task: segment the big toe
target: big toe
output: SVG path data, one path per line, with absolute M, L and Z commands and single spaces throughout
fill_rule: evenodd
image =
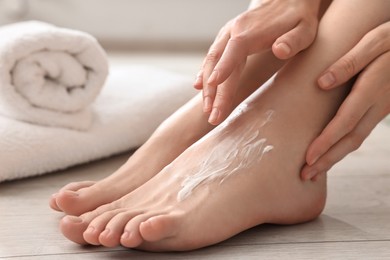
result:
M 61 220 L 60 225 L 60 229 L 63 235 L 70 240 L 76 243 L 81 244 L 86 244 L 88 243 L 84 240 L 83 235 L 84 231 L 88 228 L 88 223 L 83 221 L 80 217 L 70 216 L 66 216 Z
M 93 181 L 83 181 L 81 182 L 73 182 L 66 185 L 62 188 L 59 191 L 59 192 L 53 194 L 50 199 L 49 204 L 51 208 L 57 211 L 62 211 L 62 209 L 58 206 L 57 201 L 58 194 L 62 191 L 68 190 L 71 191 L 77 191 L 83 188 L 89 187 L 95 184 L 95 182 Z
M 143 239 L 144 240 L 150 242 L 155 242 L 171 237 L 175 235 L 179 229 L 179 222 L 177 217 L 169 215 L 160 215 L 152 217 L 145 221 L 141 223 L 140 228 L 140 233 Z
M 84 213 L 95 209 L 101 205 L 111 202 L 117 198 L 110 193 L 104 192 L 104 190 L 99 187 L 100 186 L 96 184 L 89 187 L 81 189 L 77 191 L 65 190 L 59 192 L 56 196 L 56 203 L 59 208 L 64 212 L 69 215 L 74 215 L 78 216 Z

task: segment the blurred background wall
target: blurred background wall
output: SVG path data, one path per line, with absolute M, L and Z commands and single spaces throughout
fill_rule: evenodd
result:
M 153 1 L 143 0 L 0 0 L 0 25 L 23 20 L 41 20 L 60 26 L 82 30 L 91 33 L 99 39 L 106 47 L 140 49 L 165 49 L 169 50 L 180 49 L 203 49 L 208 47 L 221 27 L 229 20 L 247 8 L 249 1 L 235 0 L 157 0 Z

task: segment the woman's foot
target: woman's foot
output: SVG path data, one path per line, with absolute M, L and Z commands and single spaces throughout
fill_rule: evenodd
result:
M 326 179 L 324 175 L 315 182 L 302 182 L 299 177 L 299 172 L 304 160 L 304 155 L 307 144 L 320 126 L 309 128 L 301 121 L 315 119 L 316 115 L 310 111 L 292 110 L 281 95 L 277 95 L 278 101 L 265 93 L 263 98 L 256 99 L 247 105 L 243 105 L 225 122 L 189 148 L 158 174 L 139 188 L 118 200 L 77 217 L 65 216 L 61 222 L 61 230 L 66 237 L 77 243 L 86 243 L 111 247 L 121 245 L 126 247 L 157 251 L 195 249 L 220 242 L 244 230 L 262 223 L 292 224 L 310 220 L 319 215 L 324 206 L 326 194 Z M 302 120 L 296 120 L 297 116 L 301 116 Z M 292 98 L 288 94 L 284 98 Z
M 64 212 L 71 215 L 79 215 L 83 213 L 94 209 L 104 204 L 109 203 L 121 197 L 137 188 L 154 176 L 193 143 L 210 131 L 214 127 L 207 123 L 209 115 L 203 113 L 203 103 L 201 95 L 198 95 L 165 121 L 147 142 L 129 159 L 127 163 L 109 177 L 97 182 L 90 181 L 71 183 L 62 188 L 58 193 L 54 194 L 50 200 L 50 205 L 53 209 Z M 276 71 L 281 67 L 283 63 L 274 57 L 271 51 L 255 55 L 248 59 L 248 64 L 244 74 L 239 83 L 241 86 L 236 94 L 233 107 L 237 106 L 240 103 L 258 88 L 259 84 L 264 82 Z M 261 68 L 261 72 L 256 68 Z
M 97 182 L 89 181 L 70 183 L 51 196 L 49 204 L 55 210 L 62 211 L 70 215 L 79 215 L 88 211 L 93 210 L 102 205 L 118 199 L 139 187 L 155 175 L 171 162 L 188 147 L 213 128 L 207 122 L 207 116 L 202 113 L 201 104 L 201 97 L 197 96 L 174 114 L 161 125 L 147 142 L 133 154 L 125 164 L 110 176 Z

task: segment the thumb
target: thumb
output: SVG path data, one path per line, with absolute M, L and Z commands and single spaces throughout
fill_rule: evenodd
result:
M 307 22 L 301 21 L 297 26 L 283 35 L 276 39 L 272 47 L 272 50 L 275 56 L 280 59 L 288 59 L 294 56 L 299 52 L 307 48 L 314 40 L 316 33 L 317 23 L 313 26 Z

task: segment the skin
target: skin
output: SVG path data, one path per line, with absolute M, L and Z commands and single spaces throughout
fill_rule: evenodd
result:
M 79 217 L 67 216 L 62 219 L 60 227 L 64 235 L 74 242 L 96 244 L 112 247 L 121 244 L 127 247 L 155 251 L 180 250 L 190 250 L 213 244 L 228 238 L 250 227 L 263 223 L 291 224 L 307 221 L 316 217 L 324 207 L 326 190 L 326 179 L 324 175 L 315 182 L 303 182 L 298 177 L 300 169 L 304 162 L 306 149 L 312 140 L 331 119 L 348 92 L 348 88 L 337 88 L 331 91 L 323 91 L 315 87 L 317 75 L 352 48 L 366 32 L 384 22 L 390 2 L 377 0 L 377 5 L 370 5 L 362 10 L 360 6 L 365 6 L 366 0 L 347 1 L 343 0 L 335 0 L 321 22 L 319 30 L 319 36 L 312 46 L 283 67 L 274 79 L 247 100 L 250 109 L 224 127 L 217 127 L 200 141 L 187 149 L 176 159 L 148 182 L 118 200 L 100 207 Z M 258 124 L 258 118 L 271 108 L 275 110 L 275 116 L 269 124 L 263 128 L 258 125 L 262 136 L 276 147 L 259 164 L 248 168 L 221 183 L 216 179 L 198 187 L 190 197 L 182 201 L 177 201 L 176 197 L 181 188 L 182 181 L 189 175 L 194 174 L 201 163 L 210 156 L 211 148 L 240 137 L 249 125 Z M 329 50 L 328 46 L 335 47 Z
M 75 182 L 67 184 L 50 198 L 50 207 L 58 211 L 62 211 L 68 214 L 78 215 L 120 198 L 143 184 L 155 175 L 193 143 L 213 129 L 215 127 L 207 122 L 208 114 L 202 113 L 202 96 L 200 94 L 180 109 L 164 122 L 153 134 L 144 145 L 137 150 L 122 167 L 109 176 L 97 182 L 91 181 Z M 285 64 L 285 61 L 276 58 L 271 49 L 248 57 L 244 68 L 237 82 L 238 87 L 233 99 L 231 109 L 239 104 L 251 94 Z M 323 0 L 318 15 L 318 20 L 328 7 L 330 1 Z M 294 30 L 290 37 L 304 38 L 309 36 L 301 30 Z M 220 89 L 229 89 L 232 81 L 226 81 L 219 85 Z M 254 1 L 252 8 L 259 5 L 260 1 Z M 147 155 L 156 154 L 151 158 Z
M 91 181 L 75 182 L 67 184 L 56 193 L 51 196 L 49 204 L 52 209 L 74 215 L 79 215 L 102 205 L 118 199 L 144 184 L 178 156 L 187 148 L 214 128 L 214 126 L 207 123 L 207 115 L 202 112 L 202 96 L 198 95 L 193 99 L 177 111 L 161 124 L 153 134 L 129 159 L 126 163 L 111 175 L 97 182 Z M 284 63 L 273 56 L 271 52 L 266 52 L 249 57 L 246 67 L 241 76 L 239 83 L 241 87 L 235 96 L 234 107 L 240 103 L 257 89 L 259 84 L 263 83 L 275 73 Z M 259 74 L 258 70 L 259 67 L 263 68 Z M 155 154 L 151 158 L 150 154 Z
M 250 9 L 227 23 L 220 31 L 214 42 L 211 46 L 196 80 L 194 87 L 198 89 L 203 89 L 204 107 L 204 113 L 210 113 L 209 123 L 216 125 L 220 123 L 229 115 L 233 108 L 233 102 L 239 84 L 237 84 L 248 57 L 253 54 L 260 53 L 272 49 L 275 56 L 281 59 L 289 59 L 312 43 L 316 35 L 320 5 L 320 0 L 271 0 L 267 1 L 254 1 Z
M 212 124 L 218 124 L 224 120 L 234 107 L 231 101 L 237 90 L 238 86 L 236 82 L 247 56 L 253 53 L 261 52 L 272 44 L 272 50 L 275 56 L 281 59 L 289 58 L 308 46 L 314 38 L 317 21 L 314 15 L 320 3 L 319 1 L 282 1 L 253 1 L 252 8 L 228 23 L 220 32 L 207 55 L 202 68 L 195 83 L 196 88 L 203 89 L 204 101 L 204 111 L 211 114 L 208 121 Z M 353 88 L 351 94 L 341 107 L 333 121 L 329 124 L 309 148 L 307 154 L 307 164 L 303 169 L 301 175 L 304 180 L 313 179 L 316 175 L 326 172 L 335 164 L 351 152 L 359 148 L 362 143 L 376 125 L 389 113 L 388 104 L 388 74 L 383 72 L 387 70 L 389 35 L 389 25 L 385 24 L 368 33 L 351 51 L 334 64 L 319 78 L 318 83 L 322 89 L 329 90 L 347 81 L 364 69 Z M 299 21 L 295 27 L 275 40 L 276 36 L 284 32 L 289 26 L 289 22 Z M 282 26 L 278 25 L 271 17 L 280 17 L 288 22 Z M 287 11 L 292 5 L 295 9 L 293 15 Z M 369 88 L 361 85 L 369 86 L 373 84 L 376 86 Z M 373 61 L 374 65 L 367 66 Z
M 335 164 L 351 152 L 359 148 L 360 146 L 377 124 L 390 113 L 390 75 L 387 71 L 390 66 L 390 22 L 387 22 L 372 30 L 363 37 L 356 46 L 327 69 L 322 74 L 318 80 L 318 83 L 321 88 L 328 91 L 338 87 L 359 73 L 353 87 L 351 92 L 341 106 L 336 115 L 309 147 L 307 152 L 306 159 L 307 165 L 302 169 L 301 177 L 305 180 L 312 179 L 324 172 L 326 172 Z

